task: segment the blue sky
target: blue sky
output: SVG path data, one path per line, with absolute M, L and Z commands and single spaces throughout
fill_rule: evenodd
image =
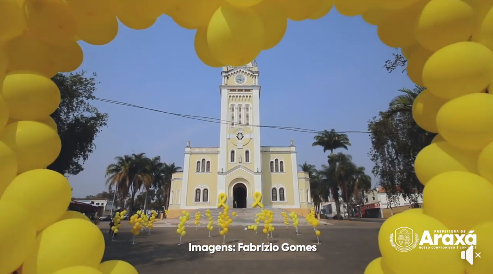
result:
M 397 89 L 414 86 L 405 73 L 395 72 L 390 74 L 383 68 L 383 64 L 395 50 L 384 45 L 379 41 L 375 26 L 368 25 L 359 17 L 345 17 L 332 10 L 326 17 L 315 21 L 289 22 L 288 29 L 283 41 L 276 47 L 261 54 L 257 59 L 262 87 L 261 104 L 261 124 L 287 126 L 321 130 L 334 128 L 338 131 L 367 130 L 367 122 L 380 111 L 386 109 L 390 100 L 398 94 Z M 121 26 L 118 37 L 106 46 L 93 46 L 82 43 L 85 56 L 81 69 L 97 73 L 100 82 L 96 96 L 172 112 L 220 118 L 219 86 L 221 82 L 220 70 L 204 66 L 194 53 L 194 31 L 182 29 L 166 16 L 162 16 L 151 29 L 137 31 Z M 109 114 L 109 123 L 96 140 L 96 149 L 84 166 L 85 170 L 70 179 L 76 198 L 96 194 L 106 189 L 104 173 L 106 167 L 113 162 L 115 156 L 143 152 L 150 156 L 159 156 L 167 162 L 174 162 L 179 166 L 183 166 L 183 153 L 186 141 L 190 139 L 192 146 L 219 146 L 219 125 L 166 115 L 138 109 L 99 102 L 94 102 L 100 110 Z M 298 151 L 298 163 L 308 162 L 319 166 L 326 163 L 326 156 L 320 147 L 312 147 L 313 134 L 270 129 L 262 129 L 262 145 L 287 146 L 293 138 Z M 373 165 L 367 155 L 371 145 L 368 134 L 348 134 L 352 145 L 347 153 L 351 154 L 355 163 L 365 167 L 370 175 Z

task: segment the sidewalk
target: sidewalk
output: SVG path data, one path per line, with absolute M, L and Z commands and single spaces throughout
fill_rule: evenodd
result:
M 381 223 L 385 222 L 386 219 L 380 218 L 351 218 L 348 220 L 353 221 L 366 222 L 370 222 Z

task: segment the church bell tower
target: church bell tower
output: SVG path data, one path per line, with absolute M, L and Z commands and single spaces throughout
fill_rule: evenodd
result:
M 255 191 L 262 191 L 261 173 L 262 169 L 262 160 L 260 148 L 260 120 L 259 101 L 261 88 L 259 84 L 259 72 L 256 60 L 244 66 L 238 67 L 227 66 L 222 69 L 222 83 L 220 87 L 221 101 L 220 147 L 218 169 L 218 193 L 226 192 L 226 183 L 225 178 L 227 171 L 240 165 L 250 170 L 254 173 L 254 183 Z

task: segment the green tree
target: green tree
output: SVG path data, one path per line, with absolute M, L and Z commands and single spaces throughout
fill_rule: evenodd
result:
M 329 150 L 332 155 L 335 150 L 342 148 L 348 151 L 348 147 L 352 145 L 351 144 L 347 135 L 338 133 L 333 129 L 329 131 L 325 130 L 319 133 L 314 137 L 315 141 L 312 144 L 312 146 L 322 146 L 324 153 Z
M 129 155 L 115 157 L 115 163 L 109 165 L 106 169 L 105 176 L 107 179 L 106 184 L 110 189 L 114 188 L 117 193 L 118 199 L 120 204 L 124 207 L 126 204 L 126 199 L 128 198 L 130 187 L 132 183 L 131 173 L 132 159 L 133 158 Z
M 95 147 L 94 141 L 98 133 L 107 125 L 108 114 L 99 112 L 95 106 L 91 105 L 89 101 L 95 98 L 94 94 L 96 90 L 97 83 L 94 77 L 86 77 L 84 71 L 74 73 L 64 74 L 59 73 L 55 76 L 52 79 L 59 89 L 61 93 L 61 102 L 58 108 L 51 116 L 57 124 L 59 134 L 62 144 L 62 148 L 58 158 L 47 168 L 65 175 L 76 175 L 84 170 L 83 165 L 93 151 Z
M 133 213 L 135 197 L 138 192 L 142 189 L 146 190 L 145 191 L 146 195 L 152 185 L 153 179 L 153 175 L 150 169 L 150 159 L 143 153 L 136 154 L 132 154 L 131 158 L 130 173 L 131 182 L 129 190 L 130 194 L 130 203 L 129 205 L 130 209 L 130 213 Z
M 339 189 L 341 193 L 340 197 L 346 205 L 346 211 L 349 215 L 350 211 L 349 207 L 351 203 L 352 193 L 353 193 L 352 178 L 354 175 L 356 169 L 356 165 L 352 162 L 352 156 L 347 154 L 341 153 L 331 154 L 328 161 L 329 165 L 326 173 L 328 178 L 331 182 L 330 184 L 333 190 L 339 194 Z M 336 200 L 334 196 L 337 210 L 337 215 L 340 216 L 340 207 L 339 196 Z
M 326 201 L 330 194 L 328 184 L 324 179 L 323 174 L 316 169 L 316 166 L 306 162 L 298 166 L 302 171 L 307 172 L 309 176 L 310 192 L 310 197 L 313 203 L 316 210 L 319 210 L 322 203 Z
M 338 149 L 343 149 L 348 150 L 348 148 L 351 144 L 347 135 L 348 134 L 341 134 L 336 132 L 334 128 L 329 131 L 325 130 L 314 137 L 315 141 L 312 144 L 312 146 L 322 146 L 324 153 L 330 151 L 328 158 L 329 167 L 326 169 L 322 169 L 322 174 L 321 176 L 326 179 L 321 180 L 325 184 L 324 188 L 330 188 L 330 193 L 335 202 L 338 219 L 341 217 L 340 212 L 340 194 L 339 196 L 340 187 L 336 181 L 334 181 L 333 175 L 329 173 L 332 172 L 330 168 L 331 161 L 330 160 L 331 156 L 334 155 L 334 151 Z
M 379 181 L 379 185 L 385 189 L 389 201 L 396 200 L 397 196 L 402 195 L 404 199 L 409 199 L 410 203 L 415 206 L 419 197 L 422 195 L 423 186 L 418 180 L 414 171 L 414 162 L 418 153 L 425 147 L 429 145 L 436 134 L 428 132 L 418 126 L 415 122 L 412 115 L 412 105 L 415 99 L 425 88 L 417 86 L 413 90 L 401 89 L 402 94 L 394 98 L 389 105 L 389 108 L 370 120 L 368 128 L 371 133 L 370 137 L 372 145 L 369 155 L 374 164 L 372 172 Z M 388 203 L 390 209 L 392 210 L 392 203 Z
M 171 164 L 164 163 L 164 186 L 163 186 L 165 201 L 165 209 L 168 209 L 170 200 L 171 184 L 172 176 L 173 174 L 181 171 L 183 169 L 180 167 L 175 165 L 175 163 L 169 163 Z

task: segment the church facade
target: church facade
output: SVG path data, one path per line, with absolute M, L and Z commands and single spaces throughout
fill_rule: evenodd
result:
M 206 208 L 216 208 L 222 202 L 232 208 L 244 208 L 259 207 L 254 203 L 259 201 L 266 208 L 285 208 L 303 214 L 311 208 L 308 173 L 298 171 L 298 164 L 296 154 L 296 148 L 293 141 L 286 140 L 287 146 L 261 146 L 260 109 L 259 103 L 261 90 L 259 83 L 259 71 L 256 61 L 241 67 L 224 67 L 222 71 L 222 83 L 220 87 L 221 105 L 221 121 L 219 136 L 219 147 L 194 147 L 190 145 L 194 142 L 188 141 L 184 153 L 183 171 L 173 174 L 170 195 L 169 217 L 178 214 L 183 210 L 190 210 Z

